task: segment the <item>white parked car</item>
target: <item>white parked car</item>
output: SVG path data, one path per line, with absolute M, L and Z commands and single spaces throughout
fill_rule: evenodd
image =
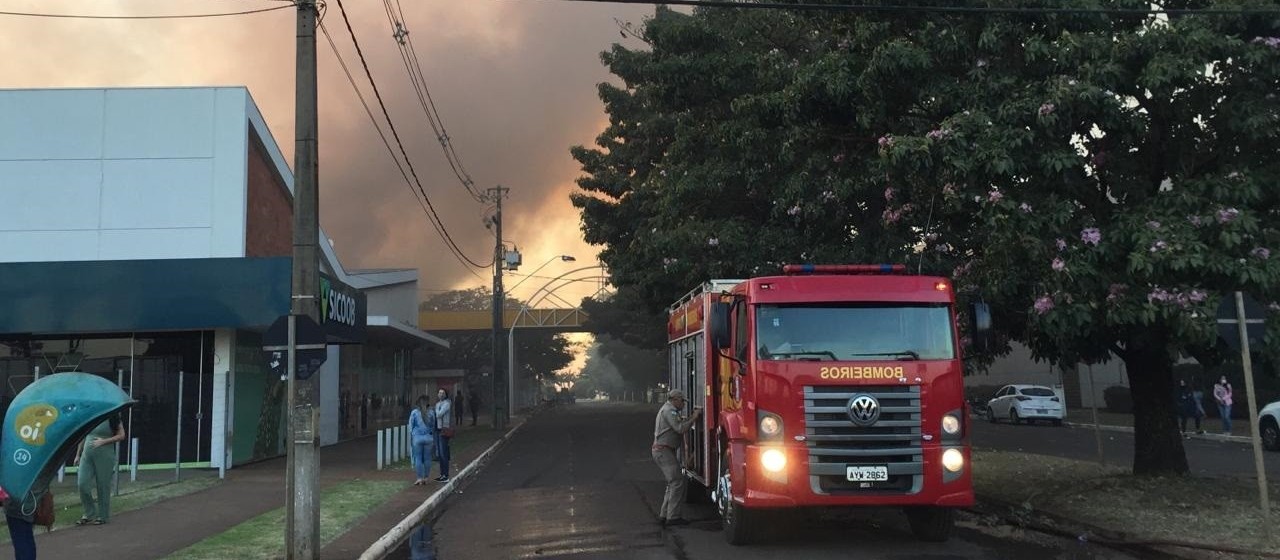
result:
M 1280 400 L 1269 404 L 1259 411 L 1260 435 L 1263 446 L 1267 449 L 1274 451 L 1280 451 Z
M 1038 420 L 1047 420 L 1056 425 L 1061 425 L 1065 418 L 1065 406 L 1052 388 L 1036 385 L 1007 385 L 999 390 L 987 404 L 986 412 L 990 421 L 994 423 L 1004 419 L 1016 424 Z

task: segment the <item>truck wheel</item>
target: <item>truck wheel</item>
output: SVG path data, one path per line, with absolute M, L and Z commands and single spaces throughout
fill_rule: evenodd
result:
M 1262 426 L 1260 434 L 1263 446 L 1267 449 L 1274 451 L 1280 451 L 1280 426 L 1278 426 L 1276 421 L 1266 417 L 1262 422 Z
M 735 546 L 749 544 L 753 541 L 755 520 L 758 514 L 743 507 L 732 499 L 730 465 L 731 456 L 726 448 L 721 452 L 716 494 L 716 506 L 721 519 L 723 535 L 728 543 Z
M 952 534 L 954 529 L 954 510 L 950 508 L 936 507 L 921 507 L 917 508 L 908 508 L 906 512 L 911 531 L 918 539 L 929 542 L 946 542 Z

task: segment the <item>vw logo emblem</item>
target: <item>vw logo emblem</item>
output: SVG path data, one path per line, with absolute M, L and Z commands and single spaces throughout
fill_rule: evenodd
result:
M 880 406 L 878 401 L 875 397 L 865 394 L 860 394 L 852 397 L 847 406 L 848 415 L 852 422 L 857 426 L 864 427 L 872 425 L 876 423 L 880 416 Z

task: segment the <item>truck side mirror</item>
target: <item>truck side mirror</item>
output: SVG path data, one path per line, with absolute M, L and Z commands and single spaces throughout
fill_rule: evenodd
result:
M 731 304 L 724 302 L 712 302 L 710 312 L 709 330 L 713 347 L 718 350 L 722 350 L 730 346 L 730 328 Z
M 983 302 L 970 303 L 970 320 L 969 329 L 972 340 L 973 347 L 978 350 L 983 351 L 988 349 L 992 340 L 992 322 L 989 305 Z

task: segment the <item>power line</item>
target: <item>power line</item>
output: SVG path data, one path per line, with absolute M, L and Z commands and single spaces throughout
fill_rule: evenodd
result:
M 381 140 L 393 162 L 404 179 L 405 183 L 414 199 L 427 215 L 429 223 L 443 237 L 440 227 L 432 217 L 427 207 L 414 189 L 413 185 L 406 171 L 392 148 L 388 139 L 379 124 L 331 36 L 322 21 L 319 26 L 338 62 Z M 476 273 L 470 266 L 464 266 L 467 271 L 481 280 L 485 280 L 485 278 Z M 457 259 L 464 264 L 468 264 L 462 259 Z M 450 246 L 450 253 L 454 252 Z
M 450 167 L 457 179 L 475 200 L 484 202 L 484 195 L 474 188 L 474 182 L 462 163 L 432 97 L 413 43 L 412 35 L 408 29 L 399 0 L 395 0 L 394 9 L 390 0 L 383 0 L 384 9 L 403 63 L 421 107 L 432 130 L 435 134 Z
M 683 6 L 727 8 L 798 10 L 835 11 L 873 13 L 925 13 L 970 14 L 1037 15 L 1115 15 L 1119 16 L 1186 15 L 1227 16 L 1280 15 L 1280 7 L 1258 8 L 1173 8 L 1169 9 L 1155 8 L 1064 8 L 1042 7 L 1021 8 L 1016 7 L 948 6 L 898 6 L 799 2 L 795 3 L 740 1 L 734 0 L 555 0 L 565 2 L 578 2 Z
M 158 20 L 208 18 L 245 15 L 262 13 L 286 9 L 293 9 L 294 5 L 290 3 L 284 5 L 268 8 L 232 12 L 184 14 L 150 15 L 97 15 L 75 14 L 60 14 L 6 11 L 0 11 L 0 16 L 30 17 L 39 18 L 71 19 L 110 20 Z
M 448 232 L 430 200 L 409 158 L 379 91 L 357 39 L 342 1 L 337 2 L 346 27 L 356 49 L 357 54 L 391 133 L 417 188 L 426 204 L 429 216 L 437 227 L 438 231 L 456 257 L 477 268 L 486 268 L 492 265 L 492 261 L 486 264 L 479 263 L 467 256 L 458 246 Z

